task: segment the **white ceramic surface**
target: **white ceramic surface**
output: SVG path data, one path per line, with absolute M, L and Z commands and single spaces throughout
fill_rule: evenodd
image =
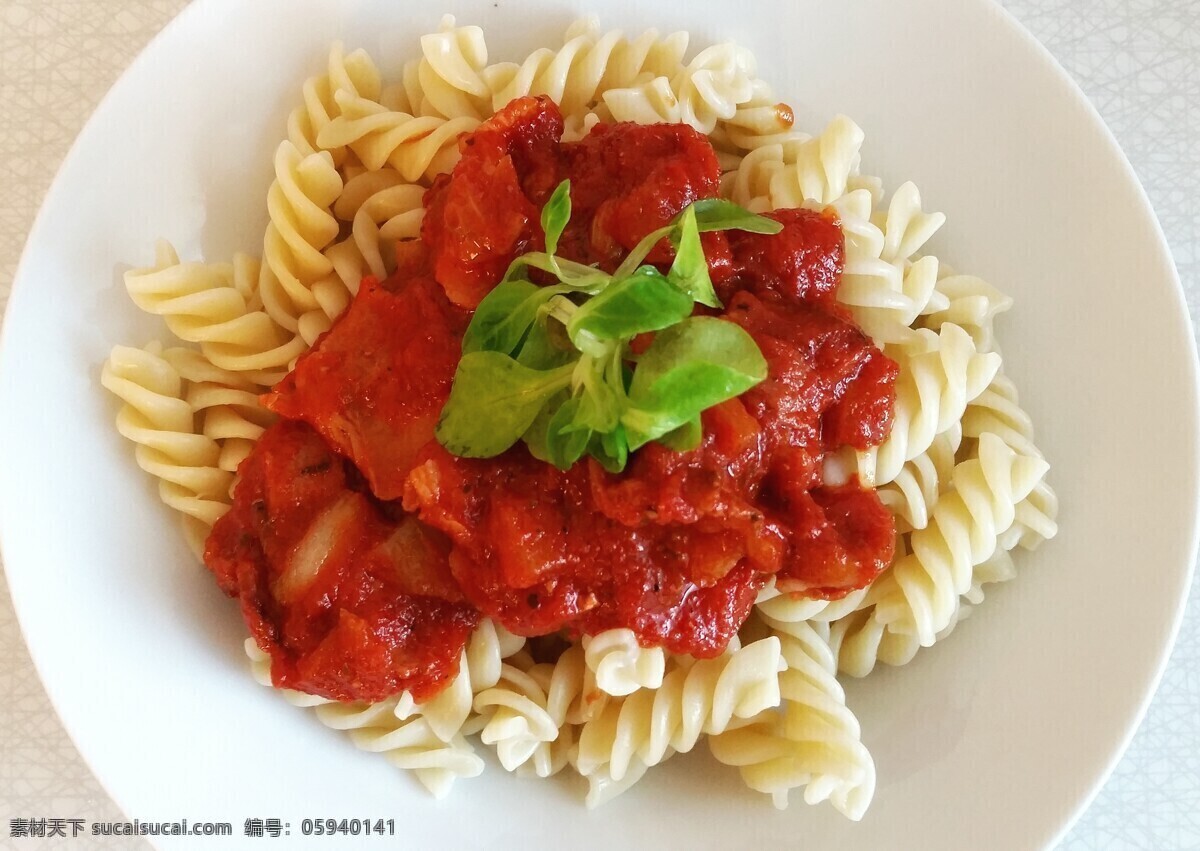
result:
M 31 237 L 6 318 L 0 372 L 0 538 L 22 626 L 47 689 L 85 757 L 125 811 L 142 819 L 280 817 L 293 822 L 293 842 L 302 817 L 397 817 L 414 845 L 571 841 L 579 847 L 608 847 L 620 838 L 701 847 L 739 847 L 760 842 L 851 848 L 1025 848 L 1047 844 L 1086 801 L 1122 749 L 1157 676 L 1175 626 L 1194 550 L 1196 495 L 1194 352 L 1178 287 L 1150 209 L 1111 139 L 1074 88 L 1024 34 L 981 0 L 866 0 L 835 9 L 819 3 L 755 3 L 752 13 L 730 19 L 726 5 L 708 1 L 653 11 L 627 3 L 453 3 L 409 17 L 382 0 L 253 3 L 199 0 L 151 46 L 101 106 L 64 166 Z M 701 41 L 731 37 L 756 49 L 765 75 L 809 127 L 845 111 L 868 131 L 865 166 L 888 180 L 916 179 L 930 205 L 951 216 L 937 247 L 954 266 L 986 276 L 1018 299 L 1000 331 L 1012 372 L 1037 423 L 1064 506 L 1061 538 L 1021 562 L 1022 577 L 990 594 L 988 604 L 951 639 L 907 666 L 852 685 L 850 695 L 881 780 L 871 813 L 857 826 L 798 803 L 781 815 L 701 754 L 674 759 L 629 795 L 595 814 L 582 811 L 571 784 L 518 781 L 495 769 L 435 804 L 413 783 L 256 685 L 243 672 L 238 615 L 186 553 L 172 521 L 109 424 L 115 408 L 98 387 L 99 366 L 113 342 L 140 342 L 157 329 L 129 306 L 118 277 L 127 264 L 147 261 L 153 236 L 169 235 L 186 255 L 252 249 L 261 230 L 271 150 L 304 76 L 319 69 L 330 38 L 392 51 L 435 26 L 442 10 L 484 25 L 497 56 L 553 40 L 584 6 L 613 26 L 691 29 Z

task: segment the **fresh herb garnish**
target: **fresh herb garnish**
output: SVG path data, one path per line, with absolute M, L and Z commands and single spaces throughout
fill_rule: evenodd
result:
M 541 219 L 547 251 L 526 253 L 514 261 L 502 281 L 479 304 L 463 339 L 463 353 L 450 396 L 436 428 L 437 439 L 451 452 L 462 457 L 493 458 L 523 439 L 534 456 L 565 470 L 588 454 L 613 473 L 624 469 L 630 453 L 654 440 L 681 452 L 698 446 L 702 436 L 700 415 L 704 410 L 745 392 L 766 377 L 767 365 L 753 338 L 739 326 L 719 318 L 692 315 L 695 303 L 720 308 L 699 237 L 703 231 L 734 230 L 776 234 L 782 225 L 724 200 L 705 199 L 688 206 L 666 226 L 647 235 L 611 275 L 598 268 L 557 257 L 558 243 L 571 217 L 570 183 L 563 180 L 543 209 Z M 675 247 L 676 255 L 667 275 L 643 261 L 663 238 Z M 635 336 L 655 331 L 653 342 L 638 356 L 629 347 Z M 558 283 L 542 287 L 529 279 L 530 268 L 551 275 Z

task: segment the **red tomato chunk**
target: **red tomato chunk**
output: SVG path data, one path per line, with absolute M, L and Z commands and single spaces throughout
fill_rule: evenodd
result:
M 436 693 L 455 672 L 464 645 L 479 616 L 474 608 L 464 603 L 447 567 L 448 544 L 442 536 L 353 485 L 358 474 L 303 423 L 284 421 L 267 430 L 241 468 L 233 508 L 217 523 L 207 543 L 205 559 L 225 593 L 240 598 L 243 615 L 260 647 L 271 653 L 274 684 L 338 700 L 380 700 L 407 688 L 419 699 Z
M 461 350 L 461 336 L 468 318 L 448 302 L 440 287 L 430 279 L 419 277 L 406 280 L 364 281 L 351 307 L 264 399 L 264 405 L 282 416 L 307 422 L 340 453 L 354 460 L 380 500 L 398 499 L 418 451 L 433 438 L 435 425 L 449 393 Z

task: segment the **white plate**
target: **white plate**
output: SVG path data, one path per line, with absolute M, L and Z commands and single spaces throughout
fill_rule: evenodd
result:
M 0 380 L 0 516 L 9 581 L 31 652 L 57 710 L 92 768 L 130 818 L 231 820 L 277 817 L 291 822 L 293 847 L 303 817 L 396 818 L 409 846 L 557 844 L 608 849 L 622 843 L 723 848 L 759 845 L 855 848 L 1031 848 L 1049 844 L 1083 807 L 1123 750 L 1155 685 L 1179 619 L 1195 546 L 1197 491 L 1195 357 L 1183 301 L 1160 231 L 1129 167 L 1094 112 L 1044 51 L 985 0 L 878 0 L 647 5 L 603 0 L 483 0 L 402 6 L 387 0 L 196 1 L 131 67 L 98 110 L 61 170 L 30 239 L 7 315 Z M 484 26 L 496 55 L 553 42 L 578 11 L 598 11 L 607 26 L 692 30 L 699 42 L 734 38 L 757 51 L 761 71 L 811 128 L 844 111 L 867 129 L 866 167 L 888 180 L 915 179 L 930 206 L 950 214 L 938 251 L 957 268 L 981 274 L 1017 297 L 1000 330 L 1012 373 L 1037 423 L 1062 501 L 1061 531 L 947 643 L 849 689 L 881 778 L 874 805 L 861 825 L 799 803 L 780 813 L 699 752 L 655 770 L 637 790 L 594 814 L 584 811 L 570 783 L 520 781 L 494 769 L 435 803 L 411 780 L 254 683 L 245 671 L 240 616 L 188 554 L 171 518 L 111 425 L 116 406 L 99 387 L 99 368 L 113 342 L 144 342 L 158 327 L 134 311 L 119 282 L 122 268 L 149 260 L 153 237 L 170 236 L 186 256 L 223 257 L 260 239 L 273 146 L 304 77 L 320 69 L 331 38 L 374 51 L 392 45 L 384 64 L 399 65 L 445 10 Z

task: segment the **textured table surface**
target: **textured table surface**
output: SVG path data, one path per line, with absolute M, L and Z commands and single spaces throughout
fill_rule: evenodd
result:
M 1171 244 L 1194 320 L 1200 313 L 1200 4 L 1196 0 L 1004 0 L 1004 5 L 1043 42 L 1077 80 L 1113 130 L 1146 187 Z M 141 48 L 184 5 L 186 0 L 0 0 L 0 281 L 0 312 L 5 306 L 21 247 L 42 197 L 68 147 L 99 99 Z M 1110 781 L 1061 845 L 1062 849 L 1200 849 L 1200 595 L 1195 588 L 1174 653 L 1145 721 Z M 0 846 L 6 846 L 10 818 L 79 818 L 88 821 L 122 820 L 122 816 L 89 771 L 55 717 L 24 647 L 8 596 L 0 592 Z M 92 842 L 86 847 L 128 847 L 128 841 Z M 52 847 L 55 840 L 27 841 L 19 847 Z M 81 839 L 64 847 L 84 847 Z

